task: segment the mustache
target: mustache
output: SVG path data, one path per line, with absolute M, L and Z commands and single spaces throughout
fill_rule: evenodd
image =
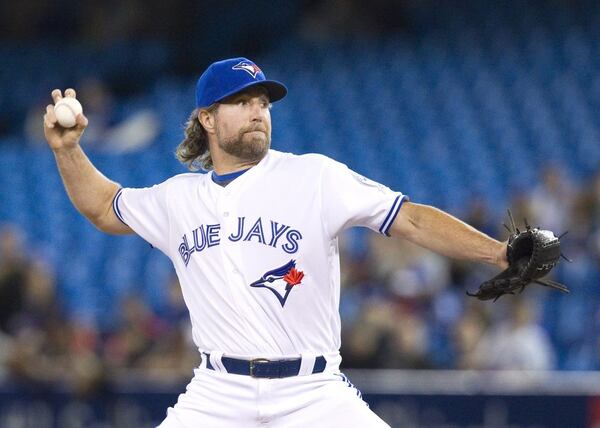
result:
M 243 128 L 241 132 L 243 133 L 259 131 L 265 133 L 267 133 L 267 130 L 265 126 L 263 125 L 257 125 L 253 126 L 250 126 L 246 128 Z

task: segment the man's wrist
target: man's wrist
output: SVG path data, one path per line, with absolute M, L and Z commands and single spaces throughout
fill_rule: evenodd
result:
M 501 269 L 505 269 L 508 268 L 507 247 L 507 242 L 499 242 L 498 248 L 496 252 L 496 265 L 500 267 Z
M 78 149 L 79 147 L 79 142 L 76 142 L 78 143 L 67 145 L 66 145 L 56 148 L 52 148 L 53 153 L 57 156 L 59 155 L 63 155 L 72 153 Z

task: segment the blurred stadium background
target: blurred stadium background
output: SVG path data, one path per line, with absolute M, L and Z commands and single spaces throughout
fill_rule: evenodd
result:
M 474 301 L 463 295 L 493 273 L 489 268 L 450 261 L 414 247 L 358 230 L 343 236 L 343 289 L 340 308 L 343 322 L 343 367 L 376 411 L 393 426 L 428 427 L 559 427 L 600 426 L 600 264 L 600 5 L 597 1 L 537 0 L 476 1 L 406 0 L 170 1 L 51 1 L 0 2 L 0 427 L 150 427 L 159 422 L 190 379 L 198 358 L 190 339 L 189 322 L 169 260 L 139 238 L 104 236 L 87 223 L 69 203 L 42 133 L 42 116 L 52 88 L 75 87 L 91 122 L 82 145 L 102 172 L 126 186 L 148 186 L 184 170 L 172 156 L 194 102 L 194 82 L 205 66 L 216 59 L 241 55 L 254 59 L 270 77 L 284 81 L 291 93 L 273 108 L 273 147 L 279 150 L 328 154 L 363 174 L 410 195 L 413 201 L 437 205 L 497 238 L 506 238 L 501 226 L 508 206 L 520 217 L 559 232 L 568 231 L 564 252 L 575 262 L 561 264 L 553 276 L 573 289 L 570 296 L 531 287 L 523 296 L 503 298 L 495 304 Z

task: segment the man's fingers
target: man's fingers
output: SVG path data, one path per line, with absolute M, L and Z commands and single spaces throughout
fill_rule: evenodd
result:
M 45 127 L 49 128 L 53 128 L 54 126 L 54 124 L 49 121 L 46 113 L 43 118 Z
M 76 124 L 78 128 L 83 128 L 87 127 L 88 123 L 88 119 L 82 114 L 81 113 L 76 116 Z
M 54 128 L 55 125 L 57 121 L 55 116 L 54 111 L 53 105 L 48 105 L 46 108 L 46 113 L 44 116 L 44 124 L 49 128 Z
M 69 88 L 65 90 L 65 97 L 71 97 L 75 98 L 76 96 L 76 92 L 73 88 Z
M 51 93 L 52 98 L 54 102 L 55 103 L 62 99 L 62 94 L 60 90 L 61 89 L 54 89 Z
M 52 104 L 48 104 L 46 108 L 46 116 L 49 121 L 50 122 L 54 123 L 57 121 L 56 116 L 54 111 L 54 107 Z

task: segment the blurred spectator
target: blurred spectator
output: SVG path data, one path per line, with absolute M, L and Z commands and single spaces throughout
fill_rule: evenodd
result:
M 519 297 L 510 302 L 509 317 L 499 322 L 483 332 L 478 330 L 473 321 L 469 327 L 463 326 L 463 339 L 467 338 L 464 342 L 469 345 L 464 347 L 466 368 L 509 370 L 549 370 L 555 368 L 555 356 L 548 335 L 539 323 L 534 305 L 534 300 Z M 479 340 L 475 338 L 480 335 Z
M 455 367 L 458 369 L 475 369 L 480 368 L 480 364 L 477 359 L 476 350 L 482 338 L 490 324 L 489 317 L 483 306 L 472 301 L 455 325 L 452 333 L 453 344 L 453 348 L 455 355 Z
M 588 224 L 590 225 L 591 241 L 591 247 L 593 251 L 598 257 L 600 260 L 600 172 L 598 172 L 592 180 L 588 196 L 585 201 L 585 208 L 581 209 L 580 211 L 589 215 L 581 219 L 577 218 L 573 222 L 581 228 L 580 224 L 583 225 Z
M 390 290 L 398 296 L 405 297 L 432 296 L 441 291 L 448 283 L 450 260 L 409 242 L 404 240 L 388 239 L 374 234 L 370 239 L 370 251 L 374 265 L 372 271 L 381 277 L 386 278 Z
M 156 138 L 161 128 L 160 117 L 148 106 L 134 106 L 122 111 L 118 110 L 113 96 L 106 83 L 96 77 L 87 77 L 79 82 L 75 87 L 78 98 L 82 104 L 84 114 L 89 120 L 88 126 L 85 131 L 85 137 L 82 141 L 85 145 L 100 151 L 115 153 L 125 153 L 142 149 L 152 143 Z M 30 108 L 25 123 L 25 134 L 29 140 L 36 143 L 45 144 L 42 119 L 45 112 L 45 106 L 52 101 L 48 93 L 47 99 L 42 100 Z
M 531 198 L 531 211 L 532 217 L 527 219 L 532 226 L 540 226 L 546 229 L 554 231 L 559 234 L 562 233 L 568 229 L 568 216 L 571 210 L 574 192 L 567 180 L 563 171 L 557 166 L 552 166 L 545 169 L 542 174 L 541 184 L 536 187 L 532 193 Z M 516 222 L 523 219 L 515 218 Z
M 24 121 L 23 133 L 27 142 L 33 145 L 46 145 L 44 137 L 43 122 L 43 117 L 46 112 L 46 106 L 52 102 L 50 96 L 35 100 L 28 108 Z
M 499 213 L 492 214 L 486 201 L 480 197 L 473 197 L 470 201 L 465 215 L 464 216 L 464 221 L 482 232 L 492 236 L 496 236 L 500 225 L 496 223 L 496 218 L 498 217 Z M 503 213 L 499 214 L 503 216 Z
M 538 207 L 537 214 L 534 214 L 532 199 L 531 195 L 526 194 L 523 190 L 515 189 L 509 204 L 509 208 L 515 222 L 515 226 L 521 230 L 525 227 L 524 223 L 526 218 L 530 225 L 538 222 L 536 215 L 544 215 Z M 510 220 L 507 215 L 502 224 L 511 227 Z M 505 228 L 501 231 L 508 239 L 509 232 Z M 544 223 L 544 229 L 550 229 L 550 227 Z M 537 224 L 532 225 L 537 227 Z
M 40 261 L 36 261 L 29 264 L 23 289 L 23 300 L 19 311 L 12 316 L 11 327 L 12 331 L 16 332 L 31 327 L 38 329 L 44 328 L 44 326 L 61 317 L 61 313 L 55 292 L 55 281 L 49 267 Z
M 47 267 L 37 262 L 30 265 L 26 279 L 23 303 L 20 312 L 14 315 L 11 324 L 12 348 L 7 359 L 7 363 L 12 377 L 33 386 L 34 388 L 49 387 L 60 384 L 77 394 L 82 395 L 93 392 L 101 382 L 103 377 L 102 364 L 95 353 L 95 332 L 86 332 L 83 328 L 69 322 L 62 314 L 56 297 L 54 279 Z
M 409 298 L 399 298 L 400 294 L 392 290 L 389 281 L 384 281 L 375 270 L 377 263 L 368 255 L 353 258 L 349 257 L 343 259 L 344 273 L 344 288 L 340 303 L 340 311 L 342 322 L 342 356 L 345 367 L 376 368 L 422 368 L 429 367 L 426 354 L 428 345 L 427 340 L 427 327 L 422 317 L 419 299 L 412 299 L 421 295 L 409 293 L 402 295 Z
M 94 392 L 103 379 L 102 363 L 91 350 L 84 352 L 76 352 L 73 348 L 75 342 L 76 327 L 60 318 L 47 319 L 43 326 L 39 327 L 28 326 L 21 329 L 15 334 L 13 348 L 8 363 L 13 377 L 21 383 L 31 385 L 34 389 L 45 388 L 53 388 L 57 385 L 61 385 L 74 393 L 82 395 Z
M 427 250 L 422 250 L 410 263 L 409 265 L 398 269 L 391 275 L 390 282 L 391 290 L 398 296 L 408 298 L 415 298 L 423 296 L 433 296 L 443 290 L 448 285 L 449 271 L 449 260 L 439 255 Z
M 86 140 L 98 150 L 116 153 L 124 153 L 139 150 L 151 144 L 157 136 L 160 129 L 160 117 L 149 107 L 135 107 L 121 112 L 117 111 L 114 98 L 106 84 L 97 78 L 88 77 L 79 84 L 79 96 L 84 107 L 84 113 L 89 120 L 89 124 L 86 130 Z
M 85 114 L 89 121 L 88 127 L 86 129 L 86 139 L 85 144 L 96 146 L 100 145 L 103 138 L 108 129 L 115 124 L 115 100 L 107 85 L 103 81 L 96 77 L 87 77 L 78 83 L 76 89 L 78 98 L 82 104 Z
M 340 298 L 340 315 L 342 323 L 342 328 L 350 329 L 354 327 L 360 316 L 360 312 L 363 307 L 368 301 L 377 299 L 384 300 L 389 294 L 386 288 L 385 282 L 374 273 L 375 264 L 370 256 L 356 257 L 351 257 L 348 255 L 344 255 L 341 269 L 343 279 L 341 287 L 343 288 Z
M 144 301 L 138 296 L 131 295 L 124 298 L 121 302 L 121 319 L 116 331 L 111 332 L 107 338 L 104 350 L 104 357 L 110 369 L 114 370 L 135 368 L 150 350 L 153 344 L 166 330 L 166 325 L 152 312 Z
M 388 301 L 370 301 L 365 307 L 361 317 L 352 330 L 345 338 L 344 351 L 344 362 L 348 367 L 371 368 L 389 368 L 422 369 L 432 367 L 427 355 L 428 343 L 428 336 L 427 327 L 418 307 L 408 303 Z
M 27 275 L 30 263 L 27 259 L 22 234 L 15 226 L 6 226 L 0 226 L 0 331 L 7 333 L 11 333 L 11 323 L 15 315 L 21 311 L 24 303 Z
M 342 325 L 342 346 L 341 353 L 345 364 L 349 367 L 358 367 L 364 364 L 368 364 L 379 345 L 375 342 L 379 340 L 378 331 L 374 331 L 372 335 L 366 334 L 367 343 L 360 343 L 363 339 L 359 337 L 360 324 L 364 322 L 365 314 L 370 305 L 378 305 L 378 302 L 384 302 L 389 294 L 385 288 L 385 284 L 376 274 L 373 269 L 376 265 L 368 255 L 352 255 L 351 251 L 342 253 L 342 293 L 340 297 L 340 314 Z M 381 326 L 375 325 L 372 330 L 378 330 Z M 367 330 L 372 326 L 366 326 Z
M 189 313 L 185 305 L 178 279 L 173 275 L 168 285 L 168 297 L 166 310 L 160 314 L 165 322 L 165 329 L 158 340 L 154 341 L 148 353 L 140 362 L 140 368 L 144 369 L 145 374 L 149 379 L 171 381 L 175 379 L 188 379 L 192 369 L 200 364 L 200 358 L 192 339 L 191 324 L 189 320 Z

